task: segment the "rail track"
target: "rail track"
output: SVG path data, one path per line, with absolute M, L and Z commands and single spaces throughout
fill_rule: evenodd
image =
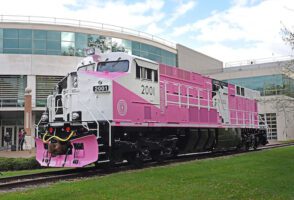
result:
M 125 163 L 116 164 L 116 165 L 110 169 L 98 169 L 94 167 L 81 168 L 77 169 L 71 169 L 56 171 L 24 175 L 0 178 L 0 192 L 4 192 L 11 191 L 22 188 L 25 188 L 41 184 L 46 184 L 56 182 L 63 180 L 71 180 L 95 176 L 102 176 L 107 175 L 113 173 L 125 171 L 134 169 L 135 168 Z M 161 162 L 149 162 L 144 164 L 142 168 L 147 168 L 157 166 L 162 166 L 171 164 L 177 162 L 183 162 L 202 159 L 241 154 L 248 153 L 244 151 L 239 152 L 232 150 L 233 151 L 215 152 L 208 152 L 185 154 L 180 155 L 177 157 L 172 159 L 168 159 Z M 269 145 L 256 149 L 255 151 L 275 148 L 289 146 L 294 146 L 294 141 L 293 143 L 277 144 L 273 145 Z M 254 151 L 253 149 L 248 152 Z

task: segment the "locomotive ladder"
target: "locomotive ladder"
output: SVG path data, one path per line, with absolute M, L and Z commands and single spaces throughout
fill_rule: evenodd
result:
M 96 131 L 97 135 L 98 144 L 99 150 L 99 156 L 105 157 L 104 158 L 100 160 L 98 157 L 99 160 L 98 163 L 107 162 L 109 162 L 109 155 L 107 151 L 107 146 L 110 148 L 111 146 L 111 125 L 110 121 L 106 119 L 106 118 L 100 110 L 95 106 L 96 109 L 94 110 L 100 115 L 101 115 L 104 120 L 107 121 L 109 128 L 109 141 L 108 145 L 106 146 L 104 145 L 106 145 L 103 140 L 103 139 L 100 134 L 100 127 L 99 122 L 95 117 L 95 116 L 92 112 L 86 105 L 79 101 L 79 102 L 87 111 L 88 112 L 95 123 L 96 124 L 96 128 L 90 127 L 92 128 L 88 128 L 88 131 Z

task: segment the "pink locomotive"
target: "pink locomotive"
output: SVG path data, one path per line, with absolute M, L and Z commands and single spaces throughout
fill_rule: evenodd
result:
M 209 151 L 256 147 L 267 143 L 265 130 L 259 127 L 258 109 L 256 97 L 260 96 L 258 92 L 209 78 L 196 73 L 157 63 L 153 61 L 119 52 L 115 53 L 90 55 L 81 61 L 76 71 L 69 74 L 57 84 L 54 93 L 47 98 L 47 109 L 41 118 L 36 139 L 37 153 L 36 158 L 42 166 L 59 167 L 81 167 L 93 163 L 97 164 L 119 162 L 124 160 L 137 165 L 147 160 L 157 160 L 182 154 Z

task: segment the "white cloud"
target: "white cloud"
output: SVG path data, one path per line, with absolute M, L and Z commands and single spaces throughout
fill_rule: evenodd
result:
M 164 30 L 164 29 L 159 27 L 159 26 L 156 25 L 156 23 L 151 23 L 151 24 L 147 26 L 146 33 L 153 34 L 151 35 L 156 35 L 161 34 Z
M 292 11 L 288 8 L 294 8 L 294 2 L 291 0 L 270 0 L 264 1 L 258 4 L 254 1 L 238 0 L 230 9 L 220 12 L 213 13 L 210 17 L 198 21 L 192 24 L 187 24 L 181 27 L 177 27 L 174 29 L 173 36 L 178 36 L 186 34 L 193 34 L 195 39 L 203 44 L 202 46 L 194 47 L 219 59 L 226 61 L 240 59 L 248 59 L 262 57 L 269 57 L 273 55 L 284 55 L 290 53 L 289 49 L 284 43 L 281 38 L 280 31 L 282 27 L 281 22 L 287 26 L 293 25 L 294 10 Z M 236 46 L 227 46 L 226 43 L 231 43 L 233 42 Z M 245 44 L 247 46 L 240 46 Z
M 179 5 L 176 6 L 176 9 L 174 13 L 173 12 L 171 17 L 172 18 L 170 18 L 166 21 L 166 25 L 169 26 L 171 26 L 174 21 L 175 21 L 182 16 L 195 7 L 196 3 L 196 1 L 194 0 L 189 1 L 184 3 L 185 2 L 179 2 Z
M 39 16 L 55 17 L 64 18 L 84 20 L 99 22 L 136 29 L 137 28 L 144 27 L 157 22 L 162 19 L 164 15 L 160 12 L 164 5 L 164 0 L 146 0 L 134 3 L 128 3 L 123 0 L 107 1 L 85 0 L 86 1 L 72 0 L 53 0 L 49 1 L 31 0 L 22 1 L 12 0 L 0 0 L 0 13 L 4 15 L 16 15 Z
M 53 0 L 49 1 L 31 0 L 22 1 L 14 0 L 0 0 L 0 14 L 7 15 L 46 16 L 83 20 L 86 20 L 120 26 L 142 31 L 178 42 L 219 59 L 224 61 L 228 61 L 240 59 L 251 59 L 261 57 L 268 57 L 272 55 L 288 55 L 292 48 L 287 47 L 281 39 L 280 30 L 283 24 L 288 27 L 292 28 L 294 24 L 292 20 L 294 16 L 294 0 L 268 0 L 264 1 L 256 0 L 233 0 L 230 8 L 223 11 L 211 11 L 210 16 L 192 23 L 184 24 L 180 19 L 197 5 L 197 0 L 174 0 L 169 2 L 161 0 L 143 0 L 132 3 L 127 2 L 127 0 L 111 0 L 107 1 L 97 0 Z M 183 25 L 170 30 L 171 25 L 176 23 L 183 23 Z M 174 12 L 170 14 L 165 11 L 166 7 L 170 7 Z

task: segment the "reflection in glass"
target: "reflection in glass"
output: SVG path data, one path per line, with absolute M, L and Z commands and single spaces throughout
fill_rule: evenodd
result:
M 283 94 L 289 96 L 294 97 L 294 92 L 293 88 L 294 84 L 294 79 L 290 78 L 287 76 L 280 74 L 275 75 L 262 76 L 254 77 L 249 77 L 245 78 L 233 79 L 228 80 L 229 83 L 236 84 L 241 86 L 259 91 L 260 91 L 262 96 L 277 95 Z
M 127 60 L 120 60 L 122 61 L 117 61 L 103 62 L 99 62 L 98 65 L 97 71 L 102 72 L 106 72 L 104 71 L 111 72 L 127 72 L 129 68 L 129 61 Z
M 94 47 L 98 49 L 103 53 L 110 52 L 124 52 L 153 60 L 157 62 L 173 66 L 176 66 L 176 54 L 164 50 L 150 45 L 138 42 L 116 38 L 107 37 L 99 35 L 69 32 L 50 31 L 42 30 L 16 29 L 0 29 L 0 36 L 3 40 L 0 39 L 0 53 L 4 52 L 7 53 L 27 53 L 42 54 L 55 55 L 78 56 L 85 56 L 84 50 L 89 47 Z M 19 49 L 23 49 L 20 52 Z
M 61 40 L 64 41 L 71 41 L 71 42 L 75 41 L 75 36 L 73 32 L 62 32 L 61 35 Z
M 69 56 L 73 56 L 75 51 L 74 44 L 76 43 L 72 42 L 63 42 L 62 41 L 61 46 L 62 55 Z
M 123 52 L 130 53 L 131 51 L 131 45 L 130 41 L 117 38 L 112 38 L 112 43 L 111 41 L 112 45 L 111 50 L 113 52 Z
M 94 47 L 99 49 L 102 53 L 106 52 L 110 52 L 111 50 L 111 39 L 112 38 L 103 36 L 95 35 L 88 35 L 88 45 L 86 46 L 90 47 Z
M 75 55 L 78 56 L 85 56 L 84 50 L 87 46 L 88 35 L 87 34 L 77 33 L 76 32 L 75 45 Z

